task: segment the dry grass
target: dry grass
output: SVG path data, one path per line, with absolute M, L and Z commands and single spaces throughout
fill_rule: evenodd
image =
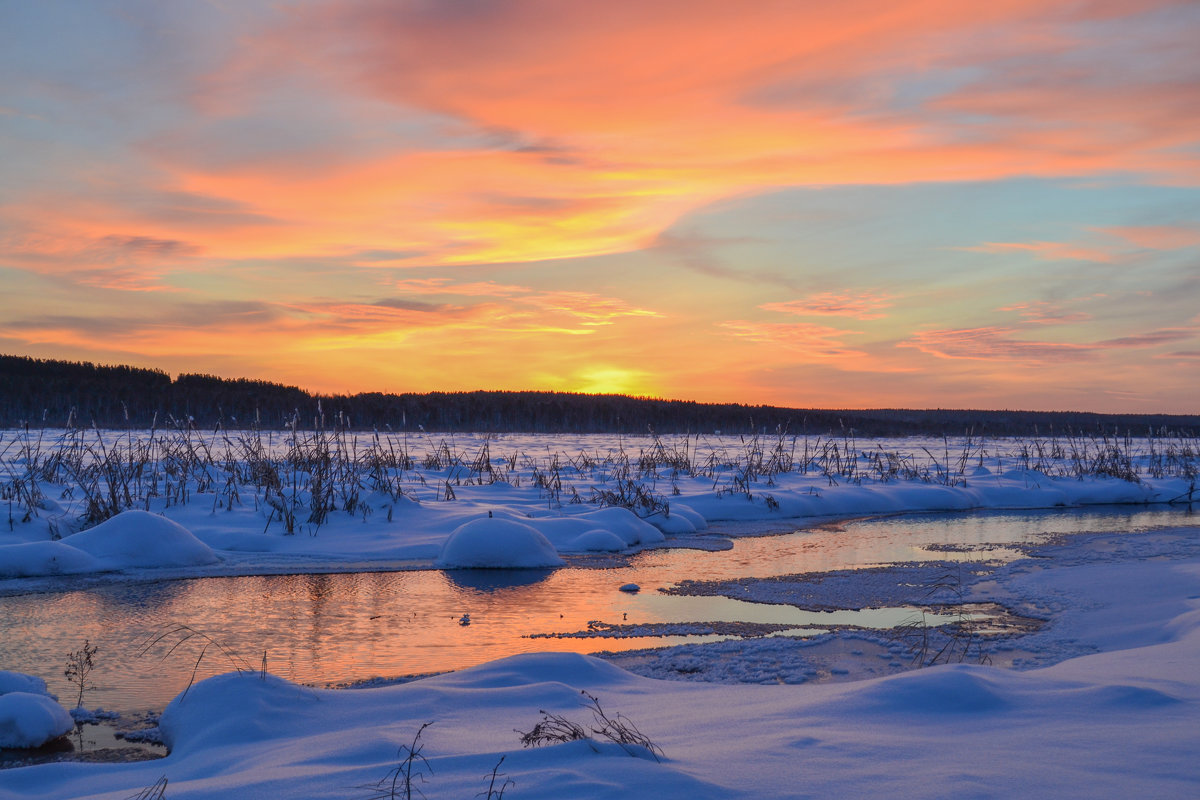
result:
M 1179 476 L 1193 483 L 1200 468 L 1200 443 L 1194 438 L 1164 434 L 1138 438 L 1130 436 L 1056 436 L 1026 440 L 987 440 L 970 436 L 902 450 L 875 442 L 859 442 L 851 433 L 839 438 L 793 436 L 784 431 L 743 437 L 621 437 L 615 450 L 569 454 L 549 450 L 535 455 L 518 451 L 496 458 L 494 437 L 473 438 L 469 448 L 458 447 L 453 438 L 412 440 L 408 434 L 354 434 L 340 424 L 327 429 L 319 416 L 311 430 L 303 430 L 297 414 L 284 432 L 217 428 L 207 433 L 175 420 L 146 431 L 109 431 L 80 427 L 0 432 L 0 502 L 6 503 L 9 528 L 40 515 L 53 502 L 74 510 L 77 528 L 92 526 L 128 508 L 160 509 L 202 501 L 215 513 L 246 506 L 265 510 L 267 531 L 314 533 L 337 512 L 366 518 L 402 497 L 453 503 L 462 487 L 502 484 L 534 486 L 550 508 L 577 503 L 627 507 L 642 516 L 670 513 L 670 498 L 679 494 L 682 481 L 706 481 L 716 495 L 739 495 L 773 505 L 772 491 L 784 475 L 816 476 L 828 486 L 908 481 L 950 486 L 968 485 L 977 467 L 1003 465 L 1060 478 L 1107 477 L 1131 482 Z

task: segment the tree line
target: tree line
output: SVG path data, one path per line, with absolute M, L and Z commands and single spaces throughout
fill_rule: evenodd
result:
M 940 435 L 1026 436 L 1171 433 L 1200 436 L 1200 415 L 1114 414 L 998 410 L 898 409 L 842 410 L 790 408 L 763 405 L 719 404 L 614 395 L 532 391 L 491 391 L 334 395 L 312 394 L 297 387 L 256 380 L 222 378 L 204 374 L 182 374 L 175 378 L 160 370 L 0 355 L 0 428 L 88 426 L 111 428 L 187 425 L 199 428 L 335 428 L 453 432 L 618 433 L 776 433 L 873 436 Z

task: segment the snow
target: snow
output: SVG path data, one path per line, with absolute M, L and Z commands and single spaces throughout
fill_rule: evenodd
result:
M 566 549 L 572 552 L 619 552 L 627 548 L 627 543 L 613 532 L 601 529 L 592 529 L 581 534 L 569 542 Z
M 1188 440 L 1134 440 L 1121 444 L 1137 475 L 1134 481 L 1109 476 L 1102 458 L 1116 443 L 1067 440 L 1034 447 L 1022 440 L 888 440 L 864 442 L 780 438 L 746 442 L 739 437 L 464 436 L 444 441 L 389 438 L 378 452 L 406 452 L 411 461 L 346 478 L 320 503 L 313 475 L 289 464 L 314 451 L 359 464 L 374 440 L 292 439 L 260 434 L 213 434 L 201 443 L 193 432 L 159 433 L 157 440 L 133 433 L 106 434 L 109 458 L 158 451 L 160 460 L 134 481 L 134 509 L 82 532 L 85 492 L 62 474 L 24 486 L 33 472 L 24 458 L 0 464 L 0 473 L 38 499 L 0 530 L 0 592 L 18 592 L 34 578 L 109 573 L 111 578 L 257 574 L 313 568 L 354 570 L 376 565 L 431 567 L 457 528 L 490 515 L 526 524 L 546 538 L 559 555 L 624 552 L 670 543 L 680 547 L 715 523 L 787 524 L 789 520 L 983 508 L 1041 508 L 1117 503 L 1164 503 L 1194 494 L 1195 445 Z M 260 448 L 272 454 L 282 488 L 252 481 L 243 454 Z M 179 452 L 210 453 L 171 480 Z M 788 468 L 766 471 L 761 463 L 771 443 Z M 656 453 L 687 453 L 689 467 L 648 457 Z M 476 464 L 485 448 L 514 455 Z M 55 456 L 48 450 L 33 458 L 46 473 Z M 0 453 L 9 437 L 22 442 L 20 432 L 0 432 Z M 904 470 L 882 469 L 882 452 Z M 71 442 L 70 436 L 46 434 L 45 441 Z
M 1164 534 L 1072 534 L 1039 546 L 965 588 L 971 601 L 1007 600 L 1045 613 L 1048 623 L 1025 638 L 1024 670 L 966 662 L 877 675 L 869 664 L 895 663 L 903 648 L 858 631 L 840 638 L 732 640 L 660 651 L 659 665 L 631 653 L 613 662 L 575 654 L 543 653 L 504 658 L 464 671 L 360 690 L 315 689 L 251 670 L 203 680 L 173 699 L 159 722 L 170 753 L 165 759 L 134 764 L 51 763 L 0 772 L 0 800 L 131 798 L 165 776 L 171 800 L 271 797 L 340 798 L 371 795 L 424 724 L 425 794 L 431 798 L 481 796 L 493 767 L 515 782 L 505 796 L 527 798 L 994 797 L 1034 796 L 1068 798 L 1195 797 L 1200 778 L 1200 528 L 1176 528 Z M 148 502 L 151 511 L 126 511 L 91 529 L 72 532 L 79 509 L 52 501 L 0 533 L 0 589 L 19 591 L 30 577 L 109 572 L 139 577 L 247 573 L 284 566 L 356 569 L 375 564 L 448 568 L 540 568 L 563 565 L 563 555 L 684 544 L 713 523 L 940 509 L 1043 507 L 1115 502 L 1167 502 L 1192 490 L 1187 476 L 1149 476 L 1130 482 L 1100 475 L 1067 476 L 992 456 L 945 482 L 794 471 L 750 479 L 743 491 L 731 491 L 721 475 L 647 474 L 644 487 L 668 499 L 669 511 L 575 503 L 524 480 L 467 480 L 452 467 L 430 467 L 405 492 L 365 491 L 353 509 L 337 508 L 322 523 L 304 522 L 304 501 L 297 501 L 295 530 L 283 531 L 275 508 L 249 490 L 240 498 L 209 495 L 207 502 Z M 583 691 L 634 723 L 665 754 L 661 762 L 607 741 L 583 741 L 525 750 L 518 739 L 547 712 L 592 724 Z M 24 747 L 69 730 L 70 718 L 33 677 L 0 671 L 0 741 Z M 831 572 L 811 605 L 888 591 L 877 569 Z M 583 498 L 591 487 L 616 492 L 613 477 L 573 465 L 560 476 Z M 729 582 L 753 600 L 795 595 L 787 580 Z M 820 663 L 784 673 L 768 664 L 800 665 L 807 654 Z M 651 674 L 741 681 L 721 683 L 647 677 Z
M 74 574 L 100 571 L 105 568 L 99 560 L 65 543 L 57 541 L 38 541 L 0 545 L 0 578 L 12 578 Z
M 989 580 L 990 589 L 1058 609 L 1041 636 L 1045 645 L 1085 653 L 1048 667 L 1023 671 L 964 662 L 839 683 L 768 685 L 693 683 L 644 678 L 598 658 L 572 654 L 530 654 L 398 685 L 356 690 L 319 690 L 253 671 L 222 675 L 197 683 L 170 703 L 159 722 L 171 754 L 163 760 L 117 764 L 50 764 L 6 770 L 0 781 L 0 798 L 128 798 L 165 775 L 171 799 L 204 800 L 231 797 L 346 798 L 384 778 L 423 723 L 432 722 L 421 737 L 430 768 L 421 786 L 427 797 L 470 796 L 485 790 L 484 778 L 503 756 L 500 772 L 516 783 L 507 796 L 526 798 L 607 797 L 723 798 L 880 796 L 901 798 L 1051 796 L 1065 798 L 1190 797 L 1200 784 L 1200 598 L 1199 528 L 1139 535 L 1079 534 L 1042 546 L 1035 556 L 1004 565 Z M 544 710 L 588 725 L 592 720 L 583 691 L 597 697 L 610 717 L 621 713 L 665 753 L 662 762 L 602 740 L 523 749 L 515 731 L 529 731 Z M 849 658 L 873 658 L 871 643 L 864 642 Z M 770 638 L 776 647 L 820 647 Z
M 60 737 L 74 729 L 74 721 L 68 712 L 46 690 L 45 682 L 38 677 L 7 671 L 0 671 L 0 748 L 35 748 Z
M 73 535 L 66 540 L 67 544 L 93 557 L 112 568 L 184 566 L 212 565 L 219 560 L 210 548 L 177 523 L 158 515 L 138 510 L 127 510 L 92 528 Z
M 50 696 L 45 680 L 39 677 L 18 672 L 4 670 L 0 670 L 0 695 L 16 692 L 39 694 Z
M 45 680 L 37 676 L 0 669 L 0 748 L 35 748 L 64 735 L 74 728 L 74 720 L 49 692 Z
M 565 563 L 547 538 L 532 527 L 517 521 L 499 518 L 481 518 L 459 526 L 449 537 L 435 563 L 440 568 L 540 568 L 561 566 Z
M 120 513 L 95 527 L 75 534 L 62 541 L 39 541 L 0 545 L 0 579 L 46 575 L 60 575 L 141 568 L 191 567 L 217 564 L 220 560 L 213 550 L 180 525 L 159 515 L 137 510 L 129 510 Z

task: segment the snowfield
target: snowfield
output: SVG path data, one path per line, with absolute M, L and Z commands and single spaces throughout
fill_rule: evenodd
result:
M 160 717 L 167 758 L 135 763 L 52 763 L 0 771 L 0 800 L 95 798 L 124 800 L 156 786 L 171 800 L 386 797 L 409 747 L 417 750 L 414 785 L 426 798 L 486 796 L 494 769 L 506 798 L 664 798 L 941 797 L 1180 798 L 1200 794 L 1200 527 L 1173 527 L 1148 535 L 1097 533 L 1064 536 L 966 586 L 967 601 L 1013 600 L 1046 610 L 1049 621 L 1029 642 L 1047 652 L 1076 654 L 1050 666 L 1022 671 L 975 663 L 946 664 L 863 680 L 793 685 L 718 684 L 642 677 L 596 657 L 555 653 L 523 655 L 397 685 L 349 690 L 316 689 L 250 670 L 207 678 L 176 697 Z M 680 544 L 721 523 L 900 511 L 1186 501 L 1194 492 L 1196 453 L 1183 441 L 1165 459 L 1162 443 L 1123 442 L 1116 450 L 1022 447 L 1021 443 L 883 443 L 861 450 L 839 442 L 837 453 L 781 438 L 722 456 L 717 446 L 647 439 L 637 452 L 521 457 L 536 441 L 483 438 L 392 460 L 346 455 L 361 450 L 334 439 L 304 461 L 294 440 L 269 457 L 221 458 L 217 441 L 203 443 L 211 455 L 187 459 L 181 439 L 139 450 L 131 434 L 107 440 L 100 483 L 70 483 L 49 453 L 27 447 L 6 450 L 7 486 L 16 511 L 0 537 L 0 589 L 9 593 L 68 585 L 73 573 L 148 578 L 324 569 L 544 567 L 569 562 L 570 555 Z M 63 727 L 37 678 L 0 672 L 0 736 L 26 744 Z M 548 714 L 581 725 L 588 738 L 526 749 L 520 742 Z M 636 727 L 656 749 L 604 736 L 587 704 L 590 695 L 611 718 Z M 844 674 L 863 658 L 892 657 L 865 647 L 840 654 L 834 669 Z M 116 496 L 118 508 L 102 524 L 87 525 L 88 511 Z M 761 639 L 760 652 L 807 646 L 787 639 Z M 80 476 L 95 452 L 68 451 Z M 505 444 L 517 455 L 492 457 Z

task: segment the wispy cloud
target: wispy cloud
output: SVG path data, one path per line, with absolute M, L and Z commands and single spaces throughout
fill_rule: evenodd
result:
M 1112 226 L 1099 229 L 1103 232 L 1123 239 L 1138 247 L 1155 250 L 1175 250 L 1200 246 L 1200 224 L 1187 226 L 1181 225 L 1159 226 Z
M 1103 263 L 1112 263 L 1120 260 L 1120 254 L 1110 249 L 1074 243 L 1062 242 L 1034 241 L 1036 242 L 987 242 L 974 246 L 955 248 L 963 251 L 994 254 L 1004 254 L 1018 252 L 1027 252 L 1042 260 L 1055 261 L 1066 260 L 1089 261 Z
M 667 1 L 614 9 L 567 3 L 470 4 L 444 14 L 419 4 L 361 1 L 297 3 L 284 13 L 260 8 L 237 22 L 241 42 L 214 70 L 211 54 L 194 73 L 167 71 L 179 95 L 195 99 L 187 119 L 162 115 L 153 134 L 136 136 L 122 188 L 86 175 L 67 193 L 43 194 L 40 206 L 89 229 L 139 224 L 151 238 L 169 240 L 204 231 L 201 247 L 222 258 L 309 256 L 358 250 L 420 253 L 424 264 L 495 263 L 578 257 L 649 247 L 679 217 L 712 201 L 782 186 L 1132 173 L 1175 179 L 1200 172 L 1192 150 L 1199 125 L 1188 99 L 1198 71 L 1188 57 L 1188 24 L 1174 24 L 1153 5 L 987 3 L 923 0 L 869 15 L 855 2 L 820 7 L 789 3 L 751 14 L 725 3 Z M 1054 243 L 1041 243 L 1046 258 L 1095 258 Z M 1127 57 L 1112 59 L 1114 41 Z
M 478 282 L 457 282 L 447 278 L 426 278 L 422 279 L 407 279 L 396 282 L 395 286 L 399 291 L 417 294 L 503 298 L 516 307 L 528 307 L 552 314 L 562 314 L 581 319 L 585 325 L 611 324 L 615 319 L 622 317 L 661 317 L 659 312 L 635 306 L 623 300 L 582 291 L 547 291 L 525 286 L 502 284 L 490 281 Z
M 758 306 L 764 310 L 803 315 L 834 316 L 845 316 L 863 320 L 881 319 L 887 315 L 880 310 L 893 306 L 893 299 L 890 295 L 874 293 L 859 293 L 855 294 L 826 292 L 812 295 L 803 299 L 769 303 Z
M 865 352 L 847 347 L 843 341 L 844 337 L 861 333 L 808 323 L 768 323 L 739 320 L 720 322 L 719 327 L 727 331 L 730 335 L 750 342 L 785 348 L 807 359 L 823 361 L 837 359 L 865 357 Z
M 1025 322 L 1036 325 L 1058 325 L 1083 322 L 1092 319 L 1092 315 L 1082 311 L 1071 311 L 1064 308 L 1062 304 L 1051 303 L 1046 301 L 1031 301 L 1014 304 L 996 309 L 1002 312 L 1018 312 Z
M 897 346 L 914 348 L 939 358 L 993 361 L 1014 361 L 1038 364 L 1056 364 L 1092 358 L 1107 351 L 1149 348 L 1165 344 L 1193 339 L 1200 335 L 1200 327 L 1167 328 L 1128 336 L 1088 342 L 1050 342 L 1019 338 L 1020 329 L 1000 326 L 987 326 L 978 328 L 931 330 L 919 332 Z

